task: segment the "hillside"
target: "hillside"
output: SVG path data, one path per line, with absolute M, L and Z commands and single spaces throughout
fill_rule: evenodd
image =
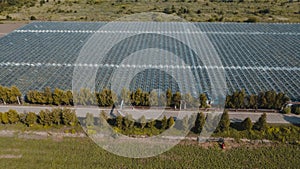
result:
M 112 21 L 127 15 L 145 12 L 159 12 L 182 18 L 187 21 L 200 22 L 294 22 L 300 22 L 300 0 L 235 0 L 39 0 L 0 0 L 0 18 L 1 22 L 16 21 L 24 21 L 26 22 L 31 20 L 56 21 Z M 165 21 L 158 14 L 151 18 L 156 21 Z M 166 21 L 172 21 L 171 19 Z

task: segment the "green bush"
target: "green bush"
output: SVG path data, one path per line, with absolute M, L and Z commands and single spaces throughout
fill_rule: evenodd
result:
M 13 124 L 19 122 L 19 115 L 17 111 L 15 110 L 10 109 L 7 113 L 8 120 L 10 124 Z
M 291 112 L 291 108 L 292 107 L 288 106 L 284 108 L 283 111 L 284 114 L 290 114 Z
M 267 123 L 267 119 L 266 119 L 267 117 L 266 113 L 263 113 L 256 123 L 254 124 L 253 128 L 256 130 L 261 131 L 265 131 L 268 127 Z
M 28 19 L 32 20 L 36 20 L 36 17 L 34 16 L 30 16 L 30 18 Z
M 253 125 L 251 120 L 248 116 L 241 124 L 243 129 L 246 130 L 250 131 L 251 130 Z
M 26 116 L 25 121 L 24 121 L 27 126 L 29 127 L 33 126 L 36 122 L 37 121 L 37 117 L 35 113 L 31 112 L 27 113 Z

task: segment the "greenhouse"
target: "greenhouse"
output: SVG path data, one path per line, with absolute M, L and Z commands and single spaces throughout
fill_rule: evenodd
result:
M 83 87 L 98 90 L 108 87 L 118 91 L 125 87 L 134 90 L 141 88 L 146 91 L 157 89 L 164 91 L 170 87 L 173 92 L 178 91 L 195 95 L 201 93 L 211 95 L 213 90 L 223 90 L 227 93 L 243 89 L 249 94 L 256 94 L 262 91 L 272 90 L 285 93 L 294 100 L 300 100 L 300 24 L 270 24 L 262 23 L 258 24 L 240 23 L 188 23 L 170 22 L 166 23 L 148 22 L 114 22 L 110 23 L 100 22 L 33 22 L 8 34 L 0 39 L 0 84 L 4 86 L 16 85 L 23 92 L 34 89 L 41 90 L 48 86 L 67 90 L 78 89 Z

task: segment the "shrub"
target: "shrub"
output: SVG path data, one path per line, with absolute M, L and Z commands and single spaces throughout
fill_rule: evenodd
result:
M 31 20 L 36 20 L 36 17 L 35 16 L 31 16 L 30 19 Z
M 199 133 L 201 132 L 205 123 L 205 116 L 203 112 L 199 113 L 198 113 L 196 118 L 194 126 L 193 131 L 198 134 Z
M 1 120 L 3 124 L 8 124 L 9 123 L 8 114 L 9 113 L 5 112 L 2 114 L 2 116 Z
M 38 123 L 44 126 L 51 126 L 52 124 L 51 115 L 50 117 L 51 113 L 49 110 L 41 110 L 39 113 L 38 119 Z
M 230 125 L 230 121 L 228 112 L 226 109 L 225 111 L 222 115 L 218 126 L 216 131 L 219 132 L 229 131 L 228 130 Z
M 283 111 L 284 114 L 290 114 L 291 112 L 291 108 L 292 107 L 288 106 L 284 108 Z
M 77 118 L 74 110 L 69 109 L 66 109 L 62 110 L 62 121 L 64 125 L 68 125 L 73 126 L 77 124 Z
M 19 122 L 19 116 L 16 110 L 11 110 L 11 109 L 7 112 L 7 116 L 10 124 L 13 124 Z
M 146 126 L 146 121 L 147 123 L 145 116 L 143 115 L 139 120 L 140 126 L 142 129 Z
M 168 121 L 165 115 L 161 121 L 161 129 L 163 130 L 167 128 L 168 126 Z
M 173 126 L 175 123 L 174 118 L 171 116 L 168 120 L 167 124 L 168 123 L 167 127 L 168 125 L 168 128 L 174 127 Z
M 243 130 L 246 130 L 250 131 L 252 128 L 252 122 L 250 118 L 248 117 L 242 122 L 242 126 Z
M 26 116 L 25 121 L 24 121 L 27 126 L 29 127 L 33 126 L 36 122 L 37 121 L 37 117 L 35 113 L 31 112 L 29 112 Z
M 254 127 L 255 130 L 261 131 L 265 131 L 267 128 L 268 127 L 267 124 L 266 117 L 267 119 L 266 113 L 263 113 L 256 123 L 255 123 L 253 127 Z

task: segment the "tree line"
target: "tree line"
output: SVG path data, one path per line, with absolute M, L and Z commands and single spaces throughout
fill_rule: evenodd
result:
M 37 114 L 33 112 L 19 113 L 15 110 L 10 110 L 6 112 L 0 112 L 0 124 L 12 124 L 21 123 L 27 125 L 28 127 L 38 124 L 36 125 L 48 126 L 59 125 L 74 126 L 78 124 L 78 120 L 75 111 L 70 109 L 64 109 L 56 108 L 51 110 L 42 110 Z
M 139 88 L 135 91 L 131 91 L 125 88 L 122 89 L 120 96 L 119 96 L 112 90 L 105 88 L 99 92 L 91 91 L 88 89 L 82 89 L 76 93 L 69 90 L 66 91 L 56 88 L 52 91 L 50 87 L 46 87 L 43 91 L 31 90 L 26 93 L 24 100 L 27 103 L 33 104 L 54 105 L 68 105 L 73 106 L 74 104 L 79 105 L 97 105 L 103 107 L 110 107 L 114 105 L 114 103 L 120 103 L 123 101 L 124 105 L 143 106 L 163 106 L 180 108 L 181 104 L 188 108 L 208 108 L 209 106 L 207 103 L 208 99 L 206 94 L 202 93 L 196 98 L 189 93 L 185 94 L 178 92 L 172 93 L 171 89 L 167 89 L 167 91 L 158 93 L 154 90 L 150 92 L 146 92 Z M 260 94 L 255 94 L 247 95 L 244 89 L 233 92 L 232 95 L 227 95 L 225 105 L 226 108 L 241 109 L 275 109 L 280 110 L 284 106 L 286 102 L 290 100 L 288 96 L 281 92 L 277 93 L 273 90 L 259 93 Z M 21 92 L 16 86 L 8 87 L 0 86 L 0 103 L 7 104 L 19 104 L 23 101 Z M 297 112 L 299 111 L 297 107 Z
M 207 131 L 214 132 L 213 136 L 240 138 L 261 139 L 266 139 L 282 141 L 294 141 L 299 139 L 299 128 L 295 126 L 270 126 L 267 124 L 266 113 L 263 113 L 256 123 L 252 123 L 251 119 L 247 118 L 240 122 L 231 123 L 229 117 L 228 111 L 225 111 L 222 115 L 220 119 L 209 113 L 198 113 L 191 116 L 187 116 L 182 119 L 175 119 L 172 117 L 166 118 L 166 115 L 161 119 L 151 120 L 147 121 L 145 117 L 143 116 L 135 122 L 131 116 L 118 116 L 115 118 L 109 118 L 103 110 L 98 117 L 94 117 L 93 114 L 87 113 L 85 118 L 77 118 L 74 110 L 56 108 L 51 110 L 42 110 L 37 114 L 33 112 L 19 113 L 13 109 L 6 112 L 0 112 L 0 124 L 15 124 L 20 123 L 30 127 L 37 125 L 46 126 L 77 126 L 79 123 L 88 128 L 87 132 L 92 131 L 96 125 L 100 125 L 101 126 L 109 124 L 117 133 L 121 133 L 127 135 L 158 135 L 167 129 L 172 128 L 189 132 L 190 131 L 196 134 L 202 133 L 204 129 Z M 209 121 L 209 124 L 205 123 Z
M 93 105 L 97 105 L 103 107 L 110 107 L 114 105 L 114 103 L 119 103 L 123 102 L 126 106 L 129 104 L 135 106 L 163 106 L 174 107 L 179 108 L 181 101 L 185 101 L 184 102 L 187 108 L 191 108 L 195 107 L 206 108 L 208 107 L 207 100 L 207 96 L 204 94 L 200 94 L 199 98 L 195 98 L 189 93 L 183 95 L 179 92 L 172 93 L 171 89 L 169 89 L 165 92 L 161 93 L 157 93 L 156 91 L 146 92 L 139 88 L 135 91 L 131 91 L 125 88 L 122 89 L 120 96 L 119 96 L 113 91 L 109 89 L 105 88 L 99 92 L 91 91 L 88 89 L 82 89 L 77 92 L 65 91 L 57 88 L 52 92 L 50 88 L 46 87 L 43 91 L 31 90 L 26 93 L 25 98 L 26 103 L 34 104 L 55 105 Z
M 226 97 L 226 101 L 225 106 L 226 108 L 243 109 L 275 109 L 280 110 L 286 103 L 286 102 L 290 100 L 288 96 L 281 92 L 277 93 L 273 90 L 264 92 L 260 92 L 258 95 L 254 94 L 248 95 L 246 94 L 244 89 L 240 91 L 233 92 L 233 94 Z
M 230 133 L 231 128 L 235 128 L 239 130 L 245 130 L 249 131 L 254 130 L 258 132 L 264 132 L 268 127 L 266 119 L 266 113 L 262 114 L 258 121 L 253 124 L 250 118 L 246 118 L 244 121 L 236 123 L 231 123 L 229 116 L 228 111 L 226 111 L 222 114 L 221 118 L 217 118 L 217 116 L 213 116 L 209 113 L 205 114 L 202 112 L 195 114 L 191 116 L 187 116 L 181 119 L 175 119 L 172 116 L 167 119 L 165 115 L 163 118 L 154 120 L 148 120 L 143 116 L 135 121 L 131 115 L 123 116 L 118 116 L 115 118 L 109 118 L 104 112 L 100 113 L 99 117 L 94 118 L 93 114 L 87 113 L 85 120 L 81 123 L 85 126 L 90 129 L 94 126 L 98 126 L 102 127 L 106 124 L 109 124 L 116 131 L 123 134 L 128 135 L 155 135 L 159 134 L 164 131 L 170 128 L 174 128 L 180 131 L 190 131 L 196 134 L 200 134 L 204 130 L 216 133 Z M 206 125 L 205 124 L 206 122 L 210 122 Z

